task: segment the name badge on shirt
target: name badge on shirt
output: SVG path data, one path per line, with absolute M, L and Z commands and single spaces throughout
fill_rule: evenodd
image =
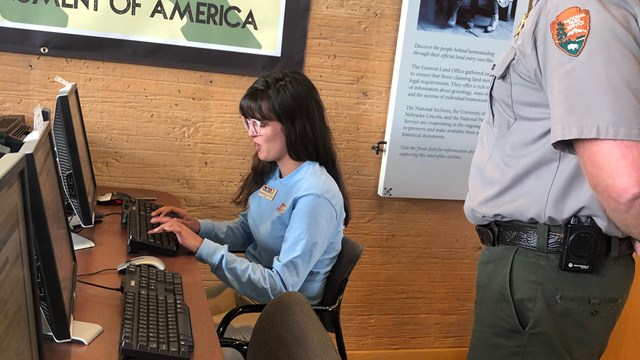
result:
M 266 185 L 263 185 L 259 191 L 259 196 L 260 196 L 270 201 L 272 201 L 277 193 L 277 189 L 272 188 Z

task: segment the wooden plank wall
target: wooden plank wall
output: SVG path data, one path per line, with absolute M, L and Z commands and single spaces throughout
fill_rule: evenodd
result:
M 320 89 L 334 135 L 352 206 L 353 219 L 345 234 L 366 244 L 365 254 L 352 276 L 343 305 L 343 327 L 349 352 L 389 354 L 388 350 L 403 350 L 397 354 L 420 354 L 420 349 L 466 348 L 469 339 L 473 307 L 475 268 L 480 247 L 472 226 L 468 224 L 463 214 L 461 201 L 446 201 L 380 198 L 376 193 L 381 159 L 370 150 L 371 145 L 384 138 L 401 0 L 312 0 L 304 71 Z M 241 177 L 249 168 L 253 148 L 238 118 L 238 100 L 255 78 L 249 77 L 144 66 L 6 53 L 0 53 L 0 114 L 30 114 L 38 102 L 53 109 L 55 95 L 60 85 L 52 81 L 56 75 L 78 83 L 98 184 L 159 189 L 173 193 L 181 199 L 183 206 L 198 216 L 219 219 L 232 219 L 239 211 L 229 203 Z M 207 271 L 203 267 L 203 275 L 208 282 Z

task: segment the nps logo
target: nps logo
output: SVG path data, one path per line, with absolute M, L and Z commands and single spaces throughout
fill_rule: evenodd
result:
M 568 55 L 576 57 L 580 54 L 584 47 L 590 30 L 590 15 L 588 10 L 577 7 L 570 7 L 559 14 L 550 25 L 550 29 L 552 37 L 556 46 Z

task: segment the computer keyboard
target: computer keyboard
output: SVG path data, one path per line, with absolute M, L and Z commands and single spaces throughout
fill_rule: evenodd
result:
M 134 358 L 168 360 L 190 359 L 194 346 L 189 308 L 184 300 L 181 274 L 144 266 L 129 265 L 126 270 L 123 282 L 123 300 L 124 304 L 120 342 L 120 353 L 123 358 Z
M 147 234 L 148 231 L 158 226 L 149 222 L 151 218 L 151 213 L 162 206 L 153 202 L 137 199 L 123 200 L 122 209 L 122 215 L 123 223 L 127 222 L 128 234 L 127 241 L 129 252 L 147 251 L 153 253 L 172 256 L 176 255 L 178 250 L 178 241 L 176 235 L 170 232 L 164 232 L 156 234 Z

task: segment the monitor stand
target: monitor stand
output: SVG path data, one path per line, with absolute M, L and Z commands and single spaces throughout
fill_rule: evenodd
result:
M 73 247 L 76 251 L 81 249 L 90 248 L 95 246 L 94 242 L 72 231 L 70 231 L 73 243 Z M 76 215 L 73 215 L 69 220 L 69 225 L 72 230 L 75 227 L 80 225 L 80 221 Z
M 94 247 L 95 243 L 92 241 L 73 232 L 71 232 L 72 242 L 73 240 L 73 247 L 75 251 L 87 248 Z
M 88 345 L 104 331 L 104 330 L 100 325 L 74 320 L 72 316 L 72 323 L 70 328 L 71 332 L 71 341 L 80 342 L 84 344 L 84 345 Z M 43 315 L 41 316 L 42 322 L 42 330 L 44 334 L 53 338 L 55 342 L 60 342 L 54 337 L 46 320 Z

